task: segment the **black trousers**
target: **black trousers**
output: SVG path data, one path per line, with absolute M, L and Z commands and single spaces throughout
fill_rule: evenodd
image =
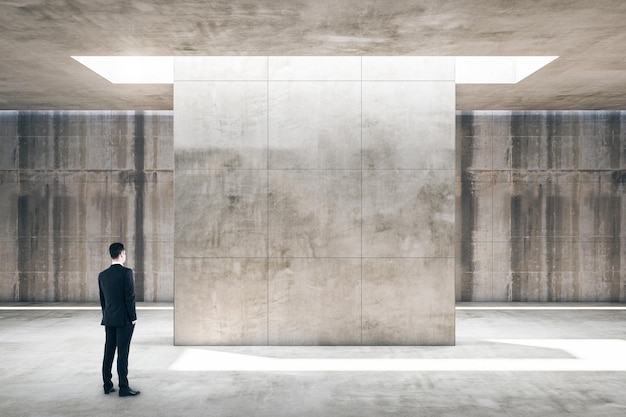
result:
M 103 382 L 105 388 L 109 388 L 113 386 L 112 377 L 112 366 L 116 350 L 117 350 L 117 370 L 119 381 L 119 387 L 121 391 L 129 389 L 128 376 L 128 360 L 130 345 L 134 329 L 134 324 L 129 324 L 124 326 L 105 326 L 105 332 L 106 336 L 102 369 Z

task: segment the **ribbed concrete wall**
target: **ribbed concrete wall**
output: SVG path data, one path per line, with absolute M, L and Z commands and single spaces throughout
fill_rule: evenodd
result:
M 457 112 L 457 182 L 461 195 L 457 205 L 457 300 L 625 301 L 626 257 L 626 138 L 626 112 Z M 96 274 L 108 264 L 106 249 L 111 240 L 123 240 L 129 247 L 129 266 L 135 268 L 144 300 L 168 301 L 173 299 L 173 145 L 172 112 L 5 112 L 0 112 L 0 301 L 95 301 L 97 297 Z
M 457 205 L 457 300 L 468 301 L 625 301 L 626 255 L 626 112 L 534 112 L 463 112 L 457 115 L 457 155 L 460 160 L 461 198 Z
M 134 268 L 138 300 L 165 301 L 173 299 L 173 173 L 172 116 L 170 112 L 0 112 L 0 270 L 0 301 L 93 301 L 98 299 L 97 274 L 111 262 L 106 252 L 111 241 L 122 241 L 128 246 L 128 265 Z

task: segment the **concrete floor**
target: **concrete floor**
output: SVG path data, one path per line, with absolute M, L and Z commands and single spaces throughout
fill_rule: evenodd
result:
M 562 305 L 518 305 L 540 309 L 488 309 L 496 305 L 460 304 L 457 309 L 457 345 L 453 347 L 185 347 L 172 345 L 173 313 L 169 305 L 142 305 L 131 350 L 129 379 L 132 387 L 143 392 L 138 398 L 122 398 L 102 393 L 100 371 L 104 332 L 100 325 L 100 312 L 96 309 L 73 310 L 68 303 L 18 310 L 7 308 L 17 306 L 29 308 L 33 305 L 3 304 L 0 310 L 0 417 L 32 416 L 51 417 L 90 416 L 438 416 L 625 416 L 626 409 L 626 305 L 573 305 L 588 309 L 553 309 Z

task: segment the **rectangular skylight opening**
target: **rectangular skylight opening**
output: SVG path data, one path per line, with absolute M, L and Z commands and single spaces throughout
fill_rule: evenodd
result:
M 455 80 L 457 84 L 515 84 L 519 82 L 558 58 L 558 56 L 456 56 L 455 61 Z M 174 56 L 73 56 L 72 58 L 89 68 L 111 82 L 117 84 L 172 84 L 174 80 Z
M 558 56 L 458 56 L 455 58 L 456 74 L 455 79 L 457 84 L 515 84 L 521 81 L 558 58 Z
M 112 83 L 117 84 L 172 84 L 174 80 L 174 61 L 173 56 L 72 56 L 72 58 L 89 68 Z

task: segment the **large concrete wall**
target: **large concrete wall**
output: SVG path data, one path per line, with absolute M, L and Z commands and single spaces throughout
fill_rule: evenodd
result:
M 123 241 L 128 249 L 128 263 L 135 271 L 137 299 L 148 301 L 171 301 L 173 297 L 173 161 L 171 112 L 51 112 L 22 111 L 0 113 L 0 301 L 93 301 L 98 299 L 97 273 L 111 263 L 106 251 L 111 241 Z
M 456 300 L 511 301 L 626 301 L 623 284 L 626 277 L 626 208 L 624 184 L 626 176 L 626 112 L 456 112 L 459 202 L 457 208 Z M 129 247 L 129 265 L 137 270 L 145 300 L 168 301 L 173 300 L 173 141 L 172 112 L 0 112 L 0 301 L 96 301 L 95 274 L 108 265 L 106 247 L 111 240 L 123 240 Z M 321 146 L 313 153 L 292 154 L 281 162 L 306 166 L 313 161 L 333 161 L 334 155 Z M 143 190 L 143 198 L 136 199 L 138 190 Z
M 461 196 L 457 209 L 457 300 L 468 301 L 625 301 L 626 263 L 626 112 L 534 112 L 463 112 L 457 115 L 457 152 L 460 158 Z
M 448 345 L 454 343 L 454 122 L 454 60 L 444 58 L 378 57 L 220 57 L 179 61 L 175 65 L 174 84 L 176 216 L 175 285 L 175 342 L 179 344 L 360 345 L 397 344 Z

